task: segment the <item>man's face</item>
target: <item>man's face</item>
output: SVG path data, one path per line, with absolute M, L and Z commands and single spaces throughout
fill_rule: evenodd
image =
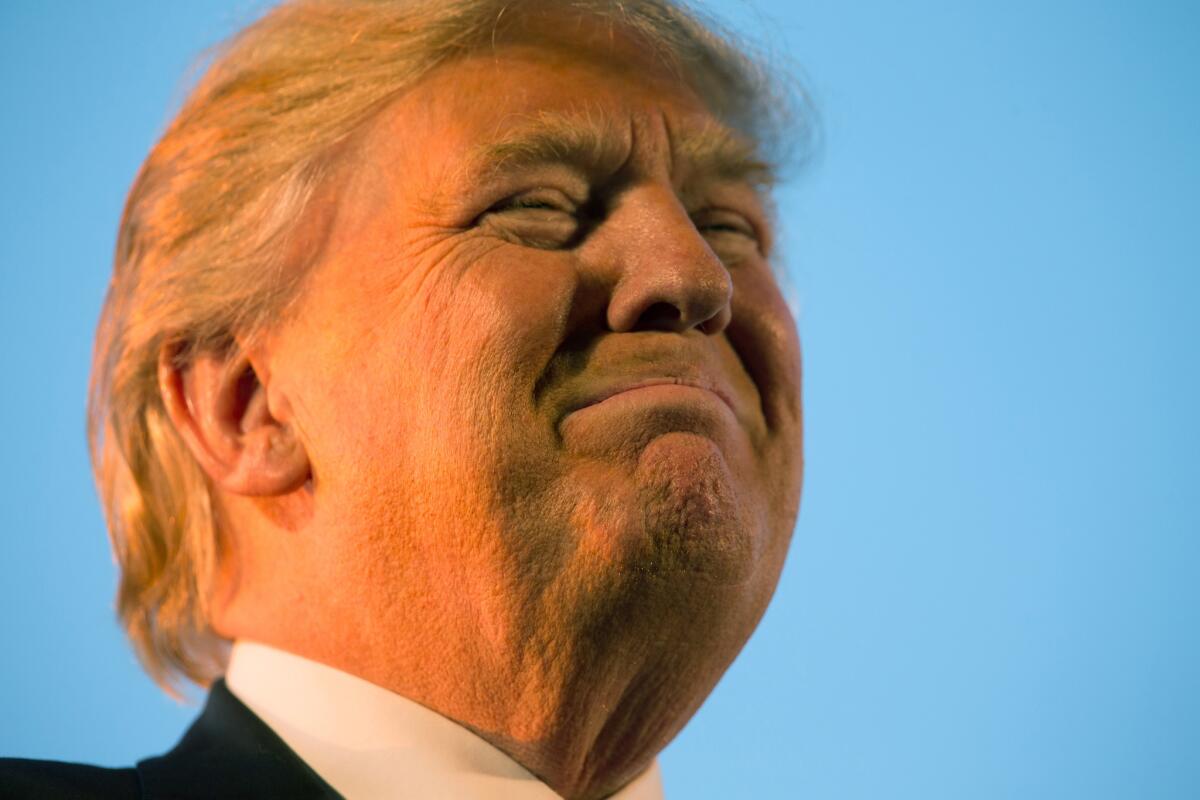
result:
M 568 45 L 510 44 L 444 65 L 389 105 L 351 147 L 328 238 L 297 303 L 274 334 L 272 379 L 288 394 L 314 472 L 313 530 L 332 592 L 355 625 L 398 628 L 416 619 L 438 622 L 425 645 L 497 665 L 535 658 L 570 665 L 586 650 L 704 647 L 718 676 L 753 629 L 777 582 L 796 514 L 801 476 L 800 365 L 795 326 L 768 265 L 769 221 L 746 154 L 693 93 L 622 39 L 582 37 Z

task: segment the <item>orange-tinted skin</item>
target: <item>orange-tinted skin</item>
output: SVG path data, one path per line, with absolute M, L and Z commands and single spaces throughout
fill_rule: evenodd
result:
M 262 641 L 353 673 L 455 719 L 507 752 L 566 798 L 604 798 L 639 774 L 695 712 L 755 628 L 777 584 L 797 512 L 802 474 L 799 345 L 794 323 L 769 266 L 769 220 L 756 187 L 680 158 L 673 143 L 714 122 L 701 100 L 625 35 L 581 25 L 554 41 L 536 34 L 439 67 L 383 110 L 342 153 L 338 177 L 315 207 L 328 236 L 296 302 L 280 322 L 240 356 L 209 355 L 161 381 L 171 416 L 219 490 L 225 534 L 214 604 L 214 627 L 224 636 Z M 545 111 L 599 121 L 611 144 L 591 163 L 548 160 L 485 176 L 471 169 L 470 155 Z M 230 357 L 243 357 L 257 378 L 250 390 L 227 377 Z

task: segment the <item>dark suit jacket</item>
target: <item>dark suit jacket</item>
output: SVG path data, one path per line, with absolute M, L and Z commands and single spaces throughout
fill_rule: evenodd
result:
M 162 756 L 143 760 L 132 768 L 104 768 L 80 764 L 20 759 L 0 759 L 0 799 L 35 798 L 42 800 L 87 800 L 106 798 L 137 800 L 197 800 L 211 798 L 257 800 L 331 800 L 342 797 L 309 767 L 263 722 L 229 692 L 220 679 L 213 685 L 203 711 L 174 749 Z

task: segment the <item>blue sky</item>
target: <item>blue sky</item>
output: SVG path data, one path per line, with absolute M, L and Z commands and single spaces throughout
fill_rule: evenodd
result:
M 1200 183 L 1200 6 L 1181 2 L 796 2 L 713 2 L 709 7 L 802 69 L 824 122 L 822 154 L 779 196 L 785 253 L 805 349 L 808 472 L 800 523 L 778 595 L 760 630 L 697 717 L 662 756 L 671 798 L 1191 798 L 1200 796 L 1200 515 L 1197 506 Z M 88 471 L 82 419 L 92 331 L 105 286 L 120 208 L 135 171 L 178 100 L 182 77 L 199 52 L 250 18 L 257 3 L 196 0 L 185 3 L 5 3 L 0 11 L 0 151 L 5 179 L 0 185 L 0 366 L 3 370 L 0 536 L 0 753 L 122 764 L 169 747 L 195 712 L 162 696 L 140 672 L 112 619 L 114 572 Z

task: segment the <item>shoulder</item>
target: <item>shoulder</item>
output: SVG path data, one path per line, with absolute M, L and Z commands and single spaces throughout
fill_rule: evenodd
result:
M 209 797 L 227 800 L 337 800 L 341 797 L 304 762 L 260 719 L 228 691 L 222 679 L 212 685 L 204 711 L 175 747 L 165 755 L 138 762 L 137 770 L 145 797 L 178 800 L 204 800 Z
M 135 768 L 113 769 L 71 763 L 17 759 L 0 759 L 0 800 L 35 798 L 39 800 L 91 800 L 129 798 L 149 800 L 209 800 L 336 800 L 340 797 L 265 724 L 227 690 L 222 680 L 212 686 L 204 711 L 172 750 L 161 756 L 140 761 Z
M 90 800 L 104 798 L 140 798 L 142 794 L 137 771 L 132 768 L 113 769 L 81 764 L 40 760 L 0 758 L 0 798 L 44 798 L 48 800 Z

